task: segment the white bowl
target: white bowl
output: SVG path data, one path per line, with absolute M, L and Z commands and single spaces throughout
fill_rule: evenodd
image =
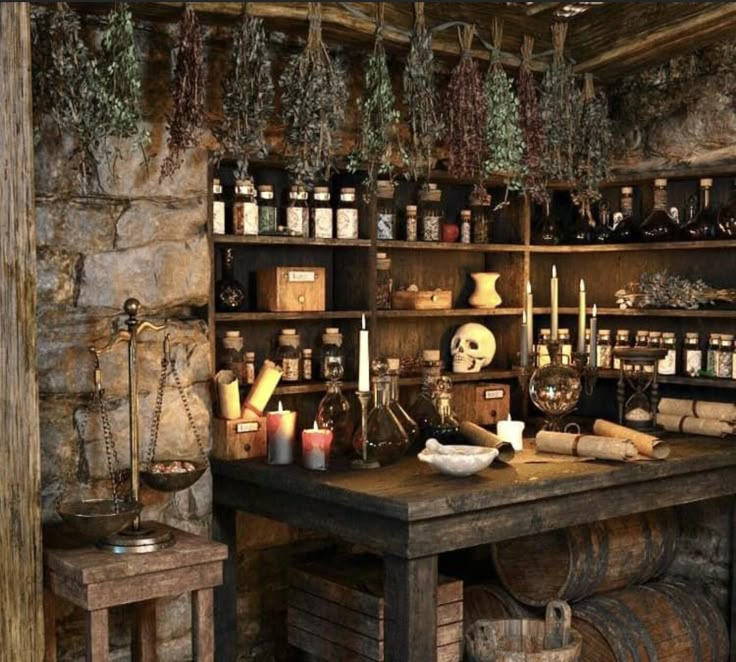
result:
M 498 455 L 498 450 L 494 448 L 462 445 L 443 445 L 432 438 L 426 441 L 426 447 L 417 456 L 420 461 L 430 464 L 444 474 L 459 477 L 464 477 L 472 475 L 488 467 Z

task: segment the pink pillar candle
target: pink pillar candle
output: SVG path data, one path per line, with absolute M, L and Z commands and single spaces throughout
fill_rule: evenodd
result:
M 304 467 L 311 470 L 326 470 L 328 467 L 328 461 L 333 434 L 329 429 L 318 429 L 316 421 L 312 429 L 302 431 L 302 458 Z
M 268 444 L 267 455 L 268 464 L 281 465 L 291 464 L 293 460 L 296 431 L 297 412 L 284 410 L 280 401 L 278 411 L 267 412 L 267 440 Z

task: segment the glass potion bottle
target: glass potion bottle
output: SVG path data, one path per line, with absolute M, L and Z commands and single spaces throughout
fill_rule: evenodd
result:
M 731 195 L 727 203 L 721 207 L 718 215 L 717 228 L 717 236 L 722 239 L 732 239 L 736 238 L 736 179 L 734 179 L 732 191 Z
M 544 205 L 535 205 L 535 217 L 533 235 L 533 243 L 543 245 L 555 245 L 560 243 L 559 228 L 559 224 L 557 218 L 551 213 L 550 202 L 546 201 Z
M 614 218 L 613 241 L 620 243 L 627 243 L 635 240 L 637 236 L 639 220 L 634 214 L 633 193 L 633 187 L 627 186 L 621 188 L 620 197 L 620 210 Z
M 419 395 L 407 412 L 418 426 L 419 434 L 411 450 L 419 452 L 427 438 L 427 426 L 436 412 L 434 401 L 434 392 L 436 384 L 441 375 L 440 350 L 424 350 L 422 356 L 422 382 Z
M 656 179 L 654 187 L 654 205 L 652 210 L 640 226 L 640 234 L 645 241 L 668 241 L 674 239 L 677 235 L 679 231 L 679 225 L 677 220 L 673 217 L 668 209 L 667 188 L 667 179 Z
M 715 237 L 718 218 L 716 211 L 711 205 L 711 191 L 713 180 L 709 178 L 700 179 L 699 211 L 693 219 L 683 227 L 681 231 L 683 238 L 692 241 L 709 239 Z
M 605 200 L 601 200 L 598 206 L 598 221 L 592 231 L 591 239 L 593 243 L 608 243 L 613 241 L 613 232 L 611 228 L 611 216 L 609 203 Z
M 448 444 L 463 443 L 459 430 L 459 422 L 452 410 L 452 380 L 446 376 L 441 376 L 436 383 L 434 394 L 435 413 L 429 421 L 427 428 L 427 438 L 433 438 L 442 444 Z
M 388 373 L 391 383 L 390 401 L 389 406 L 391 410 L 395 415 L 408 435 L 410 444 L 413 445 L 417 440 L 419 433 L 418 425 L 414 420 L 407 412 L 400 403 L 399 386 L 400 360 L 397 358 L 387 358 Z
M 235 262 L 234 251 L 231 247 L 223 250 L 222 263 L 222 278 L 218 280 L 215 286 L 215 305 L 217 310 L 221 312 L 236 312 L 242 310 L 244 304 L 246 299 L 246 292 L 244 287 L 234 278 Z
M 342 392 L 342 379 L 344 370 L 341 362 L 332 361 L 327 364 L 325 376 L 328 380 L 326 394 L 319 403 L 316 418 L 319 429 L 330 429 L 333 433 L 333 439 L 330 450 L 330 457 L 343 457 L 351 455 L 354 430 L 354 422 L 350 404 Z

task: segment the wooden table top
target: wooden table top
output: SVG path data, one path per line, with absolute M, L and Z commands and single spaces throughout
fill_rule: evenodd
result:
M 217 501 L 218 482 L 253 486 L 295 497 L 301 497 L 347 507 L 353 510 L 402 521 L 413 522 L 541 500 L 685 475 L 703 474 L 704 481 L 709 471 L 736 467 L 736 444 L 735 440 L 662 434 L 670 443 L 672 451 L 668 460 L 625 463 L 597 461 L 538 464 L 496 464 L 469 478 L 456 478 L 442 475 L 412 456 L 393 465 L 370 471 L 357 471 L 346 468 L 320 472 L 309 471 L 298 465 L 273 466 L 260 459 L 232 461 L 211 461 L 215 478 L 215 497 Z

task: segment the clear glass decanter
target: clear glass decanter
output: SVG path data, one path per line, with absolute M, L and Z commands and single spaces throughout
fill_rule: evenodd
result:
M 325 377 L 329 380 L 327 384 L 327 392 L 318 405 L 316 421 L 320 429 L 330 429 L 333 433 L 333 439 L 330 450 L 330 457 L 345 457 L 351 454 L 355 426 L 350 404 L 342 392 L 342 384 L 341 380 L 344 371 L 341 362 L 328 362 Z
M 401 424 L 408 436 L 412 446 L 416 443 L 419 433 L 418 425 L 400 403 L 399 392 L 399 384 L 400 362 L 399 358 L 391 358 L 387 360 L 388 369 L 388 373 L 391 383 L 391 390 L 389 407 Z

